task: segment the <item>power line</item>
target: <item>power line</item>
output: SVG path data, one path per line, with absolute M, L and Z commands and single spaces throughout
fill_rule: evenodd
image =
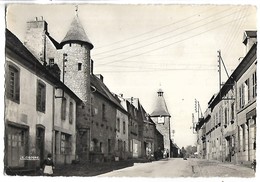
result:
M 99 65 L 106 65 L 112 63 L 118 62 L 129 59 L 135 57 L 139 57 L 137 56 L 143 55 L 150 52 L 159 50 L 160 49 L 164 49 L 162 48 L 168 47 L 175 44 L 189 39 L 200 35 L 202 34 L 218 28 L 226 25 L 234 21 L 235 21 L 239 20 L 248 16 L 247 14 L 246 16 L 239 18 L 235 20 L 233 20 L 221 25 L 218 25 L 218 26 L 202 32 L 186 38 L 180 40 L 166 45 L 155 49 L 149 50 L 139 54 L 131 56 L 121 59 L 116 60 L 101 64 L 96 64 Z
M 180 68 L 182 69 L 177 68 L 174 68 L 170 69 L 159 69 L 143 70 L 128 70 L 130 71 L 125 70 L 113 71 L 115 70 L 107 71 L 102 71 L 103 73 L 107 72 L 108 73 L 124 73 L 128 72 L 126 73 L 133 72 L 151 72 L 166 71 L 196 71 L 194 70 L 199 71 L 210 71 L 210 70 L 214 71 L 212 70 L 216 71 L 216 69 L 196 69 L 192 68 L 188 69 Z
M 118 55 L 133 51 L 134 50 L 138 50 L 138 49 L 153 45 L 154 44 L 156 44 L 163 41 L 168 40 L 171 38 L 176 37 L 183 34 L 188 32 L 199 28 L 204 26 L 215 22 L 225 18 L 234 14 L 238 12 L 240 11 L 238 11 L 227 15 L 214 20 L 215 21 L 208 22 L 210 23 L 206 23 L 202 25 L 200 25 L 194 28 L 187 30 L 175 35 L 169 36 L 158 41 L 155 41 L 151 43 L 143 45 L 144 46 L 141 46 L 122 52 L 116 54 L 101 58 L 98 58 L 100 59 L 98 60 L 107 58 L 111 57 L 118 56 Z
M 170 24 L 165 25 L 154 29 L 144 33 L 136 35 L 132 37 L 130 37 L 126 39 L 118 41 L 102 46 L 95 48 L 95 50 L 100 49 L 104 47 L 107 47 L 112 45 L 117 44 L 121 42 L 124 42 L 129 40 L 132 39 L 142 36 L 146 34 L 152 33 L 153 32 L 164 28 L 178 23 L 189 19 L 193 17 L 201 14 L 211 10 L 212 9 L 216 7 L 211 7 L 213 8 L 208 9 L 205 11 L 200 12 L 196 14 L 183 19 L 177 21 Z
M 160 37 L 160 36 L 168 34 L 176 31 L 183 28 L 197 23 L 210 18 L 227 11 L 230 11 L 230 8 L 224 10 L 207 17 L 203 19 L 198 20 L 178 28 L 170 31 L 165 32 L 161 34 L 154 36 L 141 40 L 138 41 L 121 47 L 114 49 L 112 49 L 96 54 L 93 55 L 96 56 L 111 52 L 117 51 L 121 49 L 123 49 L 127 47 L 141 43 L 143 43 L 145 41 L 150 40 L 154 38 Z M 99 58 L 100 59 L 102 59 L 113 56 L 115 55 L 109 55 L 111 56 L 107 56 Z M 121 54 L 120 52 L 119 54 Z

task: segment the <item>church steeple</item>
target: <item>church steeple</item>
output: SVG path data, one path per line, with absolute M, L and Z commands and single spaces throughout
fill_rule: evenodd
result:
M 84 29 L 79 19 L 78 14 L 78 9 L 76 8 L 75 14 L 76 14 L 72 21 L 69 29 L 66 35 L 62 41 L 61 40 L 61 44 L 62 46 L 66 44 L 67 43 L 82 43 L 88 45 L 90 48 L 91 50 L 94 46 L 93 45 L 86 34 Z

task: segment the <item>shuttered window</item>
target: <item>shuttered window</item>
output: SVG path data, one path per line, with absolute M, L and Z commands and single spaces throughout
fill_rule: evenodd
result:
M 6 92 L 7 98 L 8 98 L 13 101 L 19 103 L 20 99 L 20 69 L 12 63 L 10 62 L 8 62 L 8 71 L 6 81 L 7 81 L 6 84 L 7 91 Z
M 46 104 L 46 86 L 42 81 L 38 80 L 37 85 L 36 103 L 36 107 L 37 111 L 44 112 L 45 112 Z

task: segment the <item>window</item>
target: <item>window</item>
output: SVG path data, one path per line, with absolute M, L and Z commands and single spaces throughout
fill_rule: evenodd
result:
M 46 98 L 46 86 L 42 81 L 38 80 L 37 87 L 36 102 L 37 111 L 44 112 L 45 112 Z
M 49 65 L 51 68 L 54 64 L 54 58 L 49 58 Z
M 125 153 L 126 149 L 126 142 L 124 140 L 123 145 L 123 150 Z
M 219 111 L 219 119 L 217 124 L 220 123 L 222 123 L 222 108 L 220 106 Z
M 108 153 L 111 153 L 111 139 L 108 139 Z
M 117 118 L 117 131 L 120 132 L 120 118 Z
M 63 133 L 61 133 L 61 154 L 71 154 L 72 150 L 71 135 Z
M 104 153 L 103 148 L 103 144 L 104 143 L 100 142 L 100 149 L 99 149 L 101 153 Z
M 247 79 L 244 83 L 244 93 L 245 91 L 244 95 L 245 99 L 243 100 L 245 100 L 245 104 L 247 104 L 250 100 L 250 86 L 249 79 Z
M 11 100 L 15 102 L 19 103 L 20 97 L 20 71 L 18 67 L 14 65 L 11 65 L 11 63 L 8 63 L 8 71 L 6 87 L 7 89 L 7 97 Z
M 82 63 L 78 63 L 78 71 L 82 70 Z
M 72 124 L 73 122 L 73 113 L 74 115 L 73 110 L 73 104 L 74 103 L 70 102 L 69 111 L 69 123 Z
M 102 104 L 102 120 L 105 121 L 106 119 L 106 108 L 105 104 Z
M 61 118 L 62 120 L 66 120 L 66 111 L 67 99 L 66 98 L 62 98 L 61 112 Z
M 232 102 L 231 107 L 231 120 L 234 120 L 235 112 L 234 102 L 233 104 Z
M 127 133 L 126 132 L 126 125 L 124 120 L 123 125 L 123 134 Z
M 243 108 L 245 103 L 244 92 L 244 84 L 242 84 L 239 88 L 239 104 L 240 108 Z
M 224 120 L 225 118 L 225 125 L 229 124 L 228 123 L 228 111 L 226 107 L 225 109 L 225 114 L 224 112 L 225 116 Z
M 257 76 L 255 71 L 252 76 L 252 88 L 253 94 L 252 92 L 252 97 L 255 98 L 257 94 Z

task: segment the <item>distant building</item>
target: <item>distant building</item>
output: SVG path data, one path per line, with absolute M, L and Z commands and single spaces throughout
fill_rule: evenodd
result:
M 143 140 L 142 136 L 140 132 L 142 129 L 142 120 L 139 108 L 139 103 L 138 99 L 130 98 L 131 99 L 127 99 L 127 110 L 129 114 L 129 145 L 130 157 L 133 158 L 138 158 L 142 156 L 142 140 Z
M 117 109 L 116 120 L 116 139 L 115 152 L 115 156 L 120 158 L 118 159 L 121 159 L 126 160 L 129 156 L 130 155 L 129 150 L 129 137 L 128 133 L 129 127 L 128 129 L 129 123 L 129 113 L 125 110 L 126 108 L 126 100 L 120 94 L 119 96 L 115 95 L 115 96 L 118 100 L 118 101 L 122 106 L 124 109 L 121 108 L 121 107 Z
M 171 152 L 170 149 L 170 138 L 171 140 L 170 131 L 170 117 L 171 117 L 168 111 L 166 103 L 164 98 L 162 89 L 159 89 L 157 93 L 158 95 L 156 102 L 156 104 L 154 110 L 150 115 L 151 118 L 156 125 L 156 129 L 162 134 L 164 138 L 164 142 L 163 147 L 164 145 L 164 150 L 169 153 Z

